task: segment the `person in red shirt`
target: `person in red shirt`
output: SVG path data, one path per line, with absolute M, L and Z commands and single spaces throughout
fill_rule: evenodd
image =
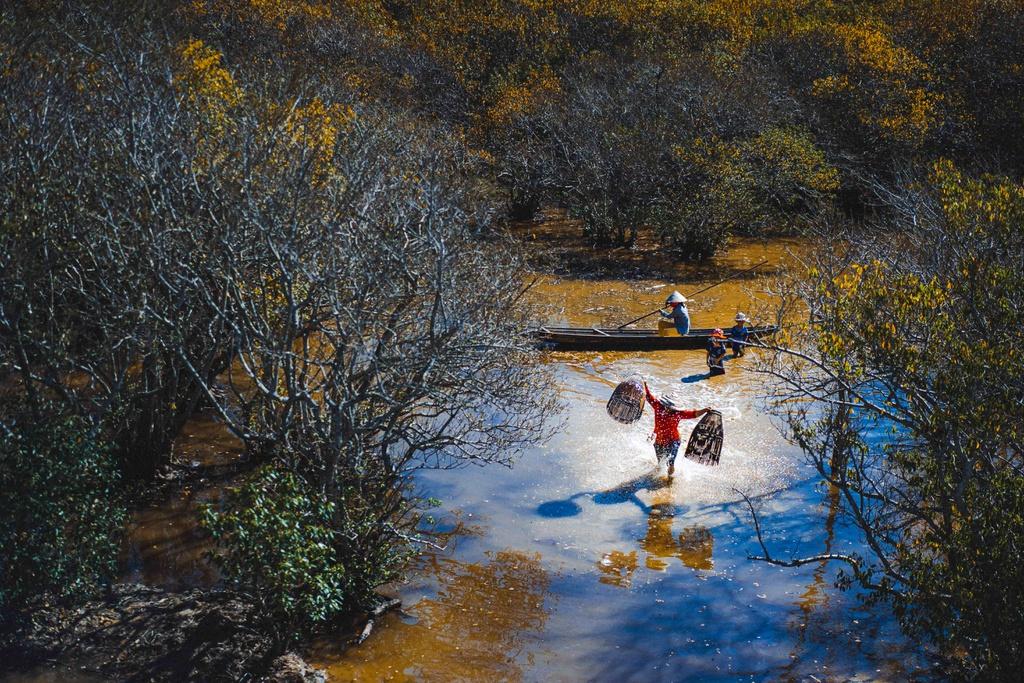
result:
M 679 422 L 684 419 L 694 419 L 707 413 L 712 409 L 708 407 L 697 410 L 682 409 L 671 397 L 657 398 L 644 382 L 646 397 L 654 412 L 654 446 L 659 465 L 666 460 L 668 464 L 668 475 L 672 476 L 674 472 L 674 464 L 681 441 L 678 426 Z

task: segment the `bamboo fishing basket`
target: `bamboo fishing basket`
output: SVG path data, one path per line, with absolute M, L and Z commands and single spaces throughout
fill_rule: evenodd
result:
M 615 420 L 624 424 L 631 424 L 637 421 L 642 415 L 645 403 L 645 392 L 643 380 L 639 375 L 633 375 L 622 382 L 617 386 L 607 404 L 607 412 Z
M 722 422 L 722 416 L 719 411 L 713 410 L 705 415 L 692 432 L 683 457 L 704 465 L 715 466 L 719 464 L 724 437 Z

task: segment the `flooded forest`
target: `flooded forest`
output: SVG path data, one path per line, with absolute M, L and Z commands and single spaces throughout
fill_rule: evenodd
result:
M 1016 0 L 416 0 L 27 0 L 0 7 L 0 682 L 213 681 L 1018 681 L 1024 661 L 1024 6 Z

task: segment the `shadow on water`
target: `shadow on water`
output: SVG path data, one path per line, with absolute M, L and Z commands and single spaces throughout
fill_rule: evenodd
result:
M 535 512 L 541 516 L 547 518 L 563 518 L 575 516 L 581 512 L 582 508 L 573 499 L 591 494 L 587 493 L 579 493 L 567 499 L 550 501 L 540 504 Z
M 623 483 L 613 488 L 593 494 L 592 499 L 598 505 L 614 505 L 629 502 L 634 504 L 646 513 L 650 513 L 651 507 L 645 504 L 637 495 L 641 491 L 655 492 L 669 489 L 672 479 L 668 477 L 660 476 L 655 470 Z
M 694 384 L 709 379 L 714 375 L 709 371 L 702 373 L 696 373 L 680 378 L 680 382 L 686 384 Z M 735 360 L 740 357 L 734 353 L 726 356 L 724 360 L 728 361 Z M 719 373 L 720 375 L 724 373 Z
M 575 501 L 579 498 L 589 496 L 596 505 L 614 505 L 630 502 L 634 504 L 644 512 L 649 513 L 651 508 L 640 499 L 637 494 L 642 491 L 654 492 L 671 487 L 671 478 L 661 476 L 655 470 L 603 491 L 585 491 L 574 494 L 568 498 L 550 501 L 540 504 L 536 510 L 537 514 L 546 518 L 562 518 L 575 516 L 583 510 Z
M 662 476 L 655 470 L 608 489 L 596 492 L 579 492 L 566 499 L 545 502 L 536 508 L 537 514 L 549 518 L 561 518 L 575 516 L 582 511 L 576 499 L 588 496 L 597 505 L 635 504 L 647 517 L 646 534 L 637 541 L 638 549 L 628 551 L 614 550 L 605 553 L 597 565 L 601 575 L 598 580 L 602 583 L 628 588 L 632 583 L 636 571 L 640 566 L 640 550 L 644 553 L 644 565 L 647 569 L 660 572 L 668 569 L 670 559 L 677 559 L 685 566 L 695 570 L 712 570 L 713 535 L 706 527 L 696 525 L 683 528 L 677 538 L 673 531 L 673 524 L 678 508 L 672 501 L 671 478 Z M 650 505 L 643 502 L 638 495 L 643 490 L 654 495 Z

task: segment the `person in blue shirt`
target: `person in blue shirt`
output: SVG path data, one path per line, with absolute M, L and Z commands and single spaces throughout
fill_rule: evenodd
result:
M 747 317 L 744 313 L 740 312 L 735 317 L 736 325 L 729 329 L 729 340 L 731 348 L 735 357 L 740 357 L 744 355 L 745 344 L 748 340 L 749 336 L 749 329 L 746 327 Z
M 711 376 L 724 374 L 724 362 L 727 351 L 725 343 L 726 337 L 722 330 L 719 328 L 714 330 L 708 341 L 707 352 L 707 362 Z
M 672 320 L 678 333 L 682 335 L 688 334 L 690 327 L 690 317 L 686 305 L 687 299 L 677 291 L 673 291 L 666 301 L 666 307 L 670 311 L 660 310 L 661 316 Z

